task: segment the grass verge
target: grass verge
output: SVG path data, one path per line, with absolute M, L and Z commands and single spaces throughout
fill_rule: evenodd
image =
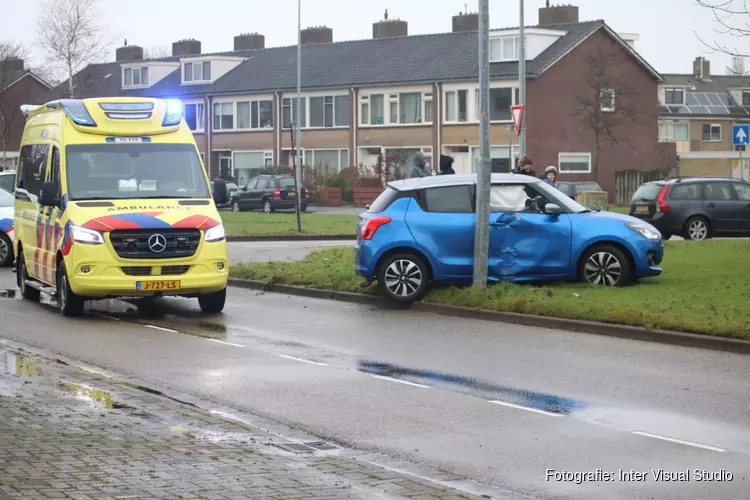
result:
M 231 236 L 291 235 L 298 234 L 295 213 L 277 213 L 267 214 L 260 212 L 220 212 L 227 234 Z M 302 234 L 317 235 L 354 235 L 356 231 L 357 216 L 344 214 L 302 214 L 301 218 Z
M 750 240 L 711 240 L 703 242 L 665 242 L 664 273 L 658 277 L 640 280 L 637 285 L 616 289 L 573 283 L 530 286 L 500 283 L 483 290 L 472 288 L 447 287 L 434 289 L 425 297 L 425 301 L 459 306 L 569 318 L 750 339 L 750 307 L 746 304 L 750 292 L 750 261 L 746 257 L 750 251 Z M 361 281 L 353 272 L 353 248 L 333 248 L 312 253 L 304 261 L 256 263 L 233 266 L 230 271 L 232 277 L 267 281 L 341 291 L 362 292 Z M 375 284 L 364 293 L 378 293 Z

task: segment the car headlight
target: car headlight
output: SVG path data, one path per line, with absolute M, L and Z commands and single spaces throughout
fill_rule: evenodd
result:
M 656 240 L 662 236 L 659 232 L 652 228 L 642 224 L 634 224 L 627 224 L 628 228 L 636 232 L 645 238 L 651 240 Z
M 104 243 L 104 239 L 101 233 L 97 231 L 78 226 L 71 225 L 70 231 L 72 239 L 77 242 L 87 244 L 93 244 L 95 245 Z
M 205 231 L 205 240 L 208 242 L 212 242 L 224 240 L 226 236 L 225 231 L 222 223 L 218 225 L 213 227 Z

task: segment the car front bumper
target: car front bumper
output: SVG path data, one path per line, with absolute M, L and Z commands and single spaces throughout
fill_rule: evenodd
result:
M 662 239 L 654 240 L 647 240 L 644 238 L 636 243 L 636 247 L 633 256 L 635 267 L 634 271 L 637 278 L 656 276 L 662 274 L 663 270 L 660 266 L 664 256 L 664 248 Z

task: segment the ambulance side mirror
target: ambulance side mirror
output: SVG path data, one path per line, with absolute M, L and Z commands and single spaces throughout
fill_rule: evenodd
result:
M 59 207 L 60 203 L 58 196 L 58 187 L 57 182 L 53 181 L 47 181 L 43 183 L 40 195 L 38 201 L 41 206 L 48 207 Z
M 223 179 L 215 179 L 213 182 L 213 196 L 215 203 L 220 204 L 226 203 L 228 200 L 228 193 L 226 183 Z

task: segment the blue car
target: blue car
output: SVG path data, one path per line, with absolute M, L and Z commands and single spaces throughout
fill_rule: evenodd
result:
M 538 281 L 579 280 L 587 283 L 614 286 L 628 285 L 638 278 L 656 276 L 662 273 L 663 244 L 660 232 L 649 224 L 630 216 L 609 212 L 589 210 L 548 184 L 536 178 L 518 174 L 492 174 L 489 243 L 489 279 L 493 281 L 530 282 Z M 392 182 L 358 219 L 355 265 L 356 273 L 364 279 L 363 287 L 377 280 L 383 294 L 396 302 L 409 303 L 420 299 L 433 283 L 464 283 L 472 280 L 474 247 L 476 174 L 426 177 Z

